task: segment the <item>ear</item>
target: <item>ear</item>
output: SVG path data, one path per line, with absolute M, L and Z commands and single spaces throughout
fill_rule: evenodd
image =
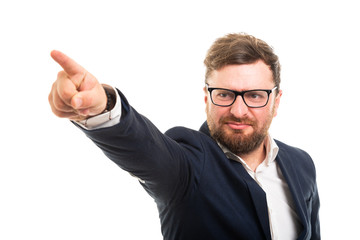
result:
M 273 117 L 277 116 L 277 112 L 280 102 L 280 101 L 282 94 L 282 90 L 279 90 L 279 91 L 275 99 L 274 108 L 274 115 Z
M 205 95 L 204 100 L 207 105 L 208 99 L 208 90 L 207 92 L 206 87 L 204 87 L 203 90 Z

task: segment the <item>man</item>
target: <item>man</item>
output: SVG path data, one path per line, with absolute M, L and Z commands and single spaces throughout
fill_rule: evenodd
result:
M 154 199 L 158 207 L 164 239 L 291 239 L 320 239 L 319 213 L 319 199 L 315 176 L 315 167 L 309 155 L 303 151 L 273 139 L 268 133 L 272 119 L 276 116 L 282 93 L 280 86 L 280 65 L 277 57 L 265 42 L 252 36 L 244 34 L 230 34 L 215 41 L 206 56 L 205 63 L 207 69 L 204 88 L 207 120 L 198 131 L 179 127 L 171 129 L 163 134 L 146 118 L 134 110 L 121 92 L 106 85 L 101 85 L 92 75 L 70 58 L 58 51 L 53 51 L 51 55 L 63 68 L 53 86 L 49 96 L 49 101 L 53 111 L 58 116 L 73 120 L 91 140 L 101 148 L 108 157 L 122 168 L 138 178 L 142 186 Z

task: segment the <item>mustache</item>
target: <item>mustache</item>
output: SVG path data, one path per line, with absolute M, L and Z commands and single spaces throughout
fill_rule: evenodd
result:
M 256 121 L 254 121 L 248 118 L 237 118 L 233 116 L 228 116 L 224 117 L 221 117 L 219 120 L 220 123 L 235 122 L 235 123 L 244 124 L 255 126 L 256 125 Z

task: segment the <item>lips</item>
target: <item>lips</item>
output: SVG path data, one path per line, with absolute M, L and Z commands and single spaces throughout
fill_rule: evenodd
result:
M 228 117 L 224 117 L 220 118 L 219 123 L 221 125 L 226 126 L 231 129 L 234 130 L 243 130 L 251 127 L 254 128 L 255 128 L 256 124 L 256 122 L 248 118 L 241 118 L 243 119 L 232 117 L 234 116 L 226 116 Z
M 231 128 L 236 130 L 240 130 L 248 128 L 252 126 L 252 125 L 247 123 L 231 122 L 226 122 L 225 124 Z

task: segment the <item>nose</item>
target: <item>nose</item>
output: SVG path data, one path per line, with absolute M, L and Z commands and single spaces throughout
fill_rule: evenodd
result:
M 240 118 L 248 114 L 248 107 L 245 103 L 242 97 L 238 95 L 235 101 L 230 107 L 231 108 L 230 111 L 235 117 Z

